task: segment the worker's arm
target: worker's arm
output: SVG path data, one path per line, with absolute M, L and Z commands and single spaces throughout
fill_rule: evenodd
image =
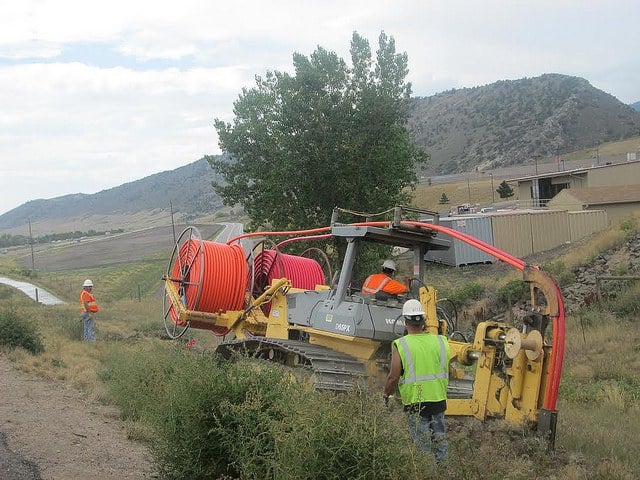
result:
M 394 295 L 403 294 L 408 292 L 408 287 L 404 284 L 394 279 L 390 279 L 383 288 L 383 291 Z
M 400 356 L 397 348 L 393 345 L 390 365 L 390 369 L 387 377 L 383 392 L 386 397 L 393 395 L 398 384 L 401 374 L 402 370 L 402 366 Z

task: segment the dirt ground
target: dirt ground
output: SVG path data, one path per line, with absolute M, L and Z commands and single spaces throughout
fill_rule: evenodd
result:
M 10 480 L 109 480 L 153 478 L 153 470 L 148 450 L 142 445 L 127 439 L 124 426 L 114 408 L 90 402 L 82 393 L 66 386 L 62 383 L 38 378 L 15 369 L 7 358 L 0 354 L 0 377 L 2 381 L 0 392 L 0 478 Z

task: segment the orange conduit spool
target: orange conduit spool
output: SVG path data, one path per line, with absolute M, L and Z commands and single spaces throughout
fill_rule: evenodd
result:
M 254 262 L 255 268 L 255 276 L 253 294 L 259 294 L 276 279 L 284 277 L 290 281 L 293 287 L 308 290 L 314 290 L 316 285 L 321 285 L 325 283 L 325 277 L 321 265 L 315 260 L 310 258 L 291 255 L 281 253 L 275 250 L 264 250 L 257 255 Z M 268 314 L 271 305 L 267 304 L 263 306 L 263 311 Z
M 239 244 L 230 245 L 207 241 L 200 241 L 190 239 L 181 246 L 179 252 L 179 258 L 175 261 L 172 271 L 172 278 L 180 278 L 185 275 L 181 292 L 184 304 L 188 310 L 213 313 L 231 310 L 244 310 L 246 288 L 247 268 L 244 251 Z M 196 328 L 207 328 L 217 335 L 225 335 L 229 330 L 223 327 L 217 327 L 197 322 Z M 173 321 L 177 322 L 177 316 L 172 309 L 171 314 Z M 198 248 L 201 243 L 203 248 Z M 180 288 L 179 283 L 175 286 Z

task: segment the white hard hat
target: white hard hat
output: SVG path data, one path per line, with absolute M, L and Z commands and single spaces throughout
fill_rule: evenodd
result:
M 402 312 L 403 316 L 420 316 L 425 314 L 424 309 L 422 305 L 418 300 L 414 299 L 409 299 L 404 303 Z
M 83 283 L 83 287 L 93 287 L 93 283 L 90 279 L 86 279 Z
M 396 265 L 394 261 L 389 259 L 388 259 L 383 262 L 382 267 L 384 269 L 389 269 L 395 271 L 396 271 Z

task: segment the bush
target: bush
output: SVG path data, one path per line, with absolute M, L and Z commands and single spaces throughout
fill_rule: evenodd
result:
M 144 418 L 154 426 L 157 439 L 151 446 L 161 478 L 199 479 L 214 478 L 258 479 L 400 478 L 413 479 L 424 478 L 424 470 L 432 467 L 430 458 L 416 453 L 407 437 L 402 414 L 394 416 L 384 409 L 379 395 L 367 395 L 357 391 L 340 395 L 313 390 L 307 383 L 298 381 L 288 370 L 277 365 L 245 358 L 230 363 L 211 353 L 198 354 L 183 348 L 167 349 L 158 345 L 148 356 L 139 352 L 114 351 L 104 375 L 113 396 L 129 417 Z
M 11 303 L 7 306 L 0 310 L 0 344 L 11 349 L 21 347 L 33 354 L 41 354 L 44 350 L 44 345 L 40 335 L 33 323 Z
M 498 302 L 502 305 L 508 306 L 519 301 L 524 301 L 530 298 L 530 293 L 528 284 L 522 280 L 516 279 L 508 282 L 497 289 L 496 294 Z
M 485 286 L 477 282 L 471 282 L 453 289 L 451 292 L 445 292 L 449 293 L 443 296 L 454 302 L 457 305 L 464 305 L 472 301 L 480 299 L 485 294 Z

